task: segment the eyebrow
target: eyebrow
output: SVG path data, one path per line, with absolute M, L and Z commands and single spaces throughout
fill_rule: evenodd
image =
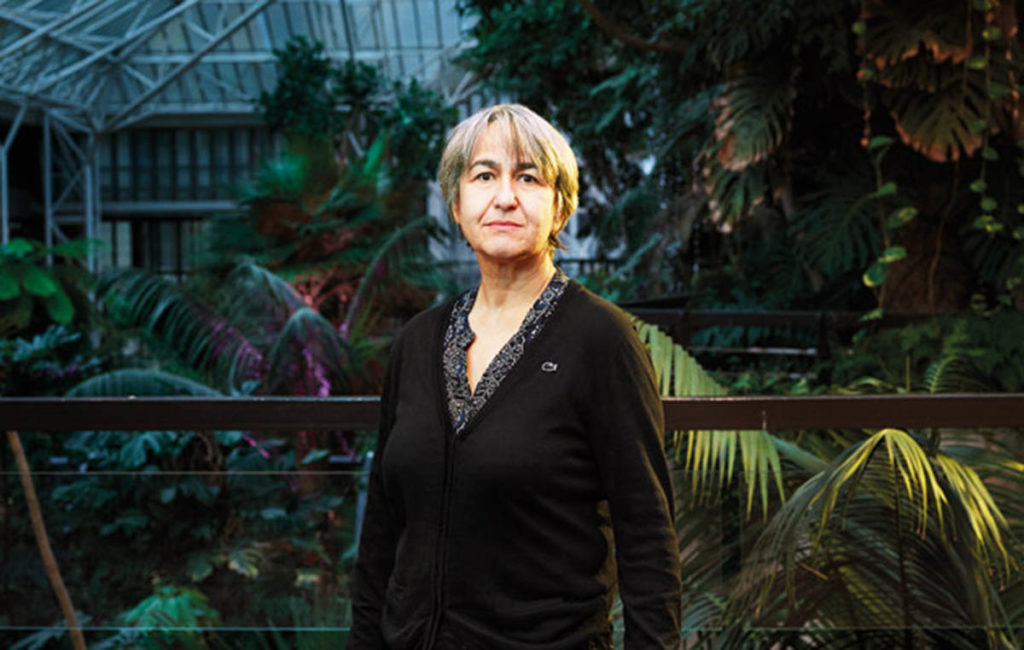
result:
M 472 163 L 468 168 L 469 171 L 478 166 L 482 166 L 493 169 L 497 169 L 501 167 L 497 162 L 490 159 L 483 158 L 472 162 Z M 530 161 L 526 161 L 516 164 L 516 171 L 521 171 L 531 169 L 537 169 L 536 164 Z

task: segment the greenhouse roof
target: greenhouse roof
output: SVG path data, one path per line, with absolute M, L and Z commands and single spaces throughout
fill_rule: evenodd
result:
M 217 119 L 254 114 L 254 98 L 274 87 L 277 73 L 274 51 L 296 35 L 323 43 L 329 58 L 368 61 L 393 78 L 415 78 L 454 100 L 465 89 L 469 77 L 447 62 L 461 45 L 464 29 L 453 0 L 0 0 L 0 104 L 28 115 L 45 109 L 78 128 L 96 133 L 109 132 L 141 120 L 210 118 Z

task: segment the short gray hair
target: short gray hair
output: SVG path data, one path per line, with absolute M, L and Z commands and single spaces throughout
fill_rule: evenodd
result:
M 483 109 L 464 120 L 449 132 L 446 146 L 441 159 L 438 175 L 442 193 L 450 218 L 453 214 L 453 207 L 459 199 L 459 185 L 479 138 L 490 125 L 496 123 L 506 128 L 510 147 L 521 152 L 537 167 L 538 172 L 555 191 L 555 209 L 556 227 L 549 240 L 551 250 L 564 248 L 557 236 L 578 206 L 578 166 L 576 158 L 565 137 L 548 122 L 530 109 L 520 104 L 500 104 Z

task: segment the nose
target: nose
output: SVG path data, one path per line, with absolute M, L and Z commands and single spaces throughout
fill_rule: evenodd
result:
M 512 210 L 517 206 L 518 200 L 513 183 L 511 178 L 503 176 L 500 180 L 497 187 L 494 202 L 495 207 L 501 210 Z

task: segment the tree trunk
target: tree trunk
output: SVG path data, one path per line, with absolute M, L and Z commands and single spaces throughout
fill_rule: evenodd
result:
M 68 592 L 63 581 L 48 538 L 39 503 L 33 484 L 27 459 L 18 434 L 14 431 L 8 431 L 7 436 L 14 455 L 20 478 L 26 495 L 26 499 L 34 532 L 40 551 L 47 576 L 53 589 L 67 624 L 74 650 L 86 650 L 87 647 Z

